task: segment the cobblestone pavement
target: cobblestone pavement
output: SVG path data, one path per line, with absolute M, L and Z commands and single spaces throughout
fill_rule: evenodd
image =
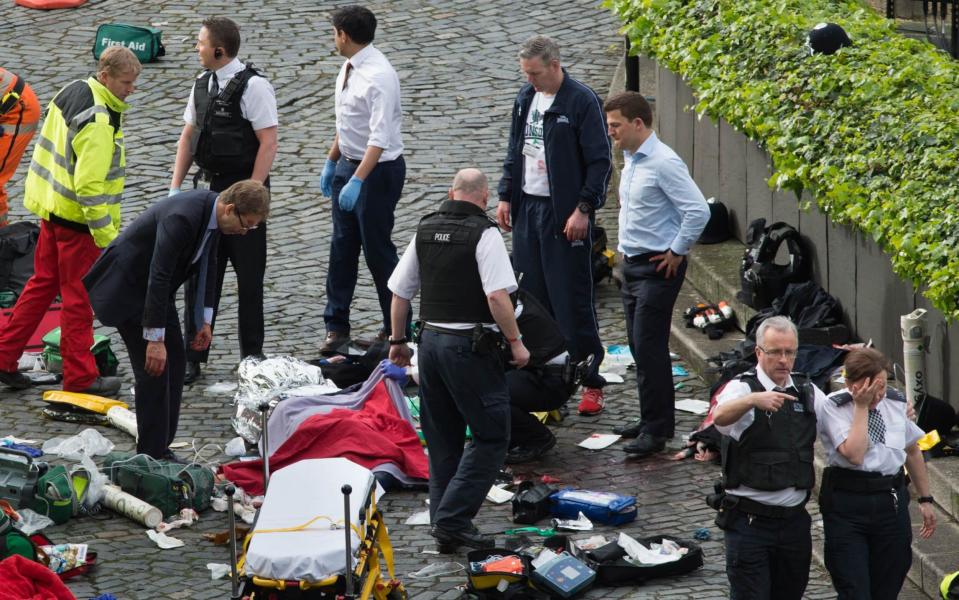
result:
M 324 333 L 321 315 L 331 225 L 327 208 L 314 183 L 333 134 L 333 81 L 342 60 L 334 54 L 327 15 L 333 3 L 292 0 L 242 0 L 198 3 L 174 0 L 92 0 L 78 10 L 42 12 L 16 7 L 8 0 L 0 4 L 0 64 L 25 76 L 46 105 L 59 87 L 92 71 L 91 47 L 97 25 L 106 22 L 152 23 L 163 28 L 167 57 L 145 67 L 125 125 L 129 177 L 123 216 L 127 221 L 166 192 L 185 100 L 198 67 L 192 46 L 201 18 L 224 13 L 240 22 L 244 39 L 241 55 L 261 66 L 276 87 L 280 113 L 280 150 L 273 172 L 274 205 L 270 222 L 266 306 L 268 324 L 266 351 L 312 358 Z M 376 42 L 396 66 L 402 81 L 408 178 L 398 211 L 394 240 L 403 248 L 419 216 L 441 199 L 456 168 L 476 164 L 496 179 L 504 148 L 512 99 L 522 80 L 514 57 L 519 43 L 536 32 L 558 37 L 569 71 L 605 95 L 622 48 L 613 18 L 590 0 L 526 1 L 404 0 L 370 4 L 381 21 Z M 560 443 L 544 461 L 517 473 L 557 475 L 563 483 L 638 495 L 640 518 L 623 530 L 639 535 L 662 533 L 689 537 L 696 528 L 711 525 L 712 514 L 701 498 L 717 474 L 716 466 L 689 461 L 674 463 L 664 457 L 642 462 L 627 461 L 618 446 L 594 454 L 573 445 L 593 432 L 605 430 L 636 411 L 635 383 L 631 373 L 624 384 L 608 387 L 609 408 L 598 418 L 570 417 L 557 428 Z M 182 549 L 161 551 L 148 541 L 142 528 L 120 517 L 105 519 L 81 518 L 46 532 L 57 541 L 88 542 L 99 552 L 99 568 L 70 585 L 80 599 L 109 591 L 124 599 L 225 597 L 230 592 L 227 581 L 211 582 L 205 563 L 227 561 L 227 553 L 203 540 L 200 533 L 225 529 L 226 517 L 209 511 L 196 529 L 175 532 L 187 545 Z M 203 393 L 208 384 L 231 380 L 237 358 L 235 285 L 229 276 L 210 365 L 185 396 L 178 439 L 201 446 L 229 441 L 230 398 Z M 403 525 L 407 515 L 424 507 L 424 493 L 392 493 L 384 503 L 396 553 L 397 569 L 415 599 L 456 598 L 462 575 L 417 582 L 405 576 L 437 558 L 422 553 L 433 546 L 425 528 Z M 704 544 L 706 567 L 688 576 L 639 587 L 591 590 L 587 598 L 719 598 L 727 596 L 720 532 L 712 527 L 713 540 Z M 77 432 L 81 427 L 42 419 L 37 391 L 6 392 L 0 401 L 0 433 L 42 439 Z M 602 283 L 597 298 L 604 341 L 625 343 L 620 303 L 614 285 Z M 353 315 L 354 334 L 373 334 L 380 325 L 373 287 L 363 267 Z M 508 507 L 487 505 L 476 522 L 485 532 L 509 527 Z M 10 188 L 13 218 L 27 218 L 20 202 L 25 163 Z M 833 597 L 825 575 L 814 568 L 808 597 Z M 121 341 L 114 335 L 125 381 L 124 400 L 132 381 Z M 132 440 L 114 429 L 101 429 L 121 449 L 132 449 Z M 680 395 L 703 398 L 703 384 L 693 375 Z M 599 217 L 615 233 L 615 208 L 607 208 Z M 682 415 L 678 431 L 689 431 L 698 419 Z

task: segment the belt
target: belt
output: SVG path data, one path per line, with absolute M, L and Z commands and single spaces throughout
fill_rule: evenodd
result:
M 873 472 L 861 471 L 832 466 L 824 470 L 823 478 L 832 489 L 857 493 L 872 493 L 887 492 L 891 489 L 897 489 L 906 483 L 902 470 L 894 475 L 888 476 Z
M 9 92 L 0 97 L 0 116 L 4 115 L 12 109 L 19 101 L 24 88 L 25 88 L 25 81 L 17 74 L 17 78 L 13 86 Z
M 643 263 L 647 263 L 651 257 L 662 253 L 654 252 L 650 252 L 631 256 L 624 256 L 625 261 L 630 264 Z
M 463 337 L 472 338 L 475 326 L 468 329 L 456 329 L 443 327 L 428 323 L 423 324 L 423 331 L 432 331 L 432 332 L 458 336 Z
M 735 496 L 727 494 L 726 498 L 731 499 L 729 507 L 749 515 L 760 516 L 769 518 L 782 519 L 788 518 L 805 511 L 805 505 L 808 498 L 798 505 L 794 506 L 772 506 L 743 497 Z
M 361 159 L 354 159 L 344 156 L 342 157 L 348 162 L 354 165 L 358 165 L 362 162 Z
M 534 200 L 543 201 L 549 201 L 551 197 L 547 196 L 540 196 L 528 194 L 524 192 L 523 191 L 522 197 L 527 198 Z

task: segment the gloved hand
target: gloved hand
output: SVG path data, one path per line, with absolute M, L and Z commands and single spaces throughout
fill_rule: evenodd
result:
M 180 192 L 179 188 L 170 188 L 168 192 L 168 197 L 172 197 Z
M 357 176 L 353 175 L 348 182 L 342 189 L 339 194 L 339 208 L 344 211 L 348 212 L 352 212 L 358 200 L 362 186 L 363 180 L 359 179 Z
M 328 158 L 325 163 L 320 179 L 319 183 L 322 194 L 326 197 L 332 197 L 332 184 L 335 172 L 337 162 Z
M 404 383 L 407 381 L 407 374 L 406 369 L 393 363 L 388 359 L 383 359 L 379 365 L 379 367 L 385 377 Z

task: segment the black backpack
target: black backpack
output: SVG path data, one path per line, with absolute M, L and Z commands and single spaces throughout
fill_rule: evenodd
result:
M 746 241 L 750 247 L 745 251 L 740 268 L 741 288 L 736 297 L 751 307 L 760 310 L 771 305 L 773 301 L 784 293 L 788 284 L 809 280 L 809 262 L 804 244 L 797 229 L 783 222 L 777 222 L 767 227 L 765 219 L 760 218 L 752 222 L 747 229 Z M 787 245 L 789 260 L 787 264 L 776 264 L 775 259 L 780 247 L 784 241 Z
M 39 234 L 39 227 L 34 223 L 25 221 L 12 223 L 0 229 L 0 291 L 13 291 L 18 297 L 27 282 L 33 274 L 34 252 Z

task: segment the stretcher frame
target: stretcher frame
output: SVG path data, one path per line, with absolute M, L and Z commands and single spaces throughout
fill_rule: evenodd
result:
M 365 509 L 360 514 L 358 527 L 351 524 L 350 498 L 353 491 L 349 484 L 341 487 L 344 500 L 344 523 L 351 525 L 344 527 L 346 566 L 352 563 L 352 549 L 351 530 L 361 539 L 355 567 L 348 574 L 337 574 L 318 581 L 272 579 L 244 573 L 244 556 L 237 556 L 236 521 L 233 499 L 236 490 L 233 485 L 227 485 L 224 490 L 227 495 L 230 539 L 232 600 L 268 600 L 287 597 L 346 600 L 407 600 L 407 594 L 403 584 L 395 576 L 393 552 L 383 515 L 376 505 L 376 485 L 371 486 L 364 498 Z M 267 423 L 270 403 L 264 402 L 257 406 L 261 413 L 262 447 L 264 494 L 269 482 L 269 468 Z M 256 534 L 255 525 L 260 511 L 243 545 L 244 555 L 252 536 Z M 382 575 L 383 562 L 390 578 L 385 581 Z M 288 530 L 306 529 L 312 521 Z M 353 594 L 358 583 L 359 593 Z

